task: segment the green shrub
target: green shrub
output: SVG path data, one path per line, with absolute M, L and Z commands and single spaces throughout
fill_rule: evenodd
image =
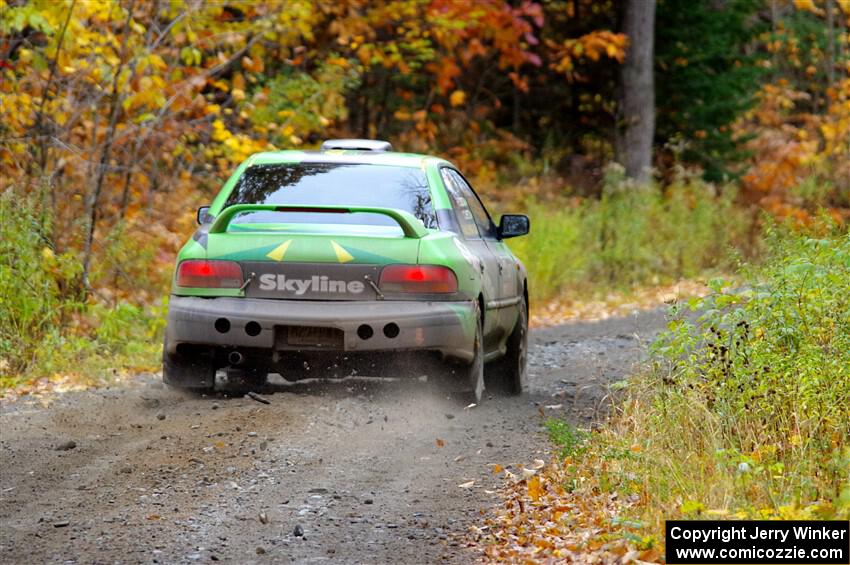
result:
M 742 511 L 749 515 L 807 516 L 806 512 L 846 518 L 850 513 L 850 234 L 821 238 L 774 233 L 768 236 L 771 252 L 763 266 L 747 270 L 745 286 L 734 287 L 719 279 L 712 282 L 714 293 L 689 305 L 700 317 L 675 316 L 668 331 L 653 345 L 654 367 L 633 381 L 605 440 L 615 446 L 636 446 L 642 457 L 619 463 L 646 481 L 643 486 L 656 510 L 698 513 L 706 509 Z
M 0 194 L 0 287 L 0 368 L 3 373 L 14 373 L 22 371 L 34 360 L 36 348 L 50 337 L 52 328 L 58 325 L 68 312 L 80 306 L 72 301 L 65 301 L 61 298 L 59 285 L 76 275 L 75 262 L 71 257 L 63 255 L 57 257 L 42 237 L 43 227 L 29 201 L 18 199 L 10 190 Z
M 76 375 L 85 380 L 98 382 L 111 377 L 118 368 L 155 366 L 159 350 L 164 308 L 143 307 L 121 302 L 112 307 L 95 302 L 82 302 L 73 290 L 80 271 L 80 259 L 73 253 L 56 254 L 44 234 L 49 227 L 41 223 L 38 208 L 31 198 L 8 191 L 0 194 L 0 390 L 57 373 Z

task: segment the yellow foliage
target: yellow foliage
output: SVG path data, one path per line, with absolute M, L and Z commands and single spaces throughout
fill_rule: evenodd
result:
M 232 135 L 226 128 L 223 121 L 218 119 L 213 122 L 213 126 L 212 139 L 216 141 L 220 141 L 222 142 L 228 140 Z
M 455 90 L 451 95 L 449 100 L 451 105 L 454 107 L 462 106 L 466 100 L 466 93 L 461 90 Z
M 819 8 L 815 5 L 814 0 L 794 0 L 794 4 L 797 9 L 808 11 L 815 14 L 819 15 L 823 15 L 823 10 Z

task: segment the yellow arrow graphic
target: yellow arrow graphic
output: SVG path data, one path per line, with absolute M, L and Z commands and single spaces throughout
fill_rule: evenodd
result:
M 344 263 L 352 261 L 354 258 L 351 254 L 338 244 L 335 241 L 331 240 L 331 244 L 336 254 L 337 258 L 340 263 Z
M 282 261 L 286 252 L 288 248 L 292 242 L 292 240 L 288 240 L 283 243 L 268 253 L 266 256 L 274 260 L 278 261 Z

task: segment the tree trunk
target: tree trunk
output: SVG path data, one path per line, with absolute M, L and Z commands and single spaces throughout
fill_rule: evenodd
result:
M 617 159 L 625 168 L 627 176 L 640 182 L 649 181 L 651 168 L 652 148 L 655 126 L 655 101 L 653 68 L 654 46 L 654 28 L 656 0 L 627 0 L 624 17 L 623 30 L 629 39 L 629 47 L 623 64 L 620 71 L 620 80 L 616 147 Z

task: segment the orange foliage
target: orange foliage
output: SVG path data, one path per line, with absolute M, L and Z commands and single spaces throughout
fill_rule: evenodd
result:
M 783 77 L 763 85 L 753 109 L 740 118 L 734 128 L 736 138 L 745 141 L 745 148 L 751 152 L 749 168 L 742 180 L 744 195 L 752 202 L 757 203 L 776 217 L 791 219 L 802 225 L 809 225 L 822 206 L 839 223 L 850 220 L 850 63 L 823 50 L 816 44 L 806 44 L 801 36 L 779 20 L 773 34 L 767 35 L 764 46 L 774 59 L 764 64 L 781 72 Z M 837 23 L 836 37 L 839 44 L 850 40 L 846 33 L 840 34 L 842 25 L 850 25 L 850 3 L 841 1 L 831 7 L 817 0 L 792 0 L 793 9 L 813 15 L 826 23 L 829 10 Z M 817 185 L 807 193 L 802 193 L 800 188 L 807 183 Z M 828 68 L 820 71 L 821 63 Z
M 744 145 L 752 153 L 750 168 L 741 180 L 745 196 L 777 217 L 792 219 L 801 224 L 809 224 L 818 205 L 828 205 L 830 214 L 838 221 L 850 219 L 847 200 L 850 187 L 850 78 L 845 78 L 826 93 L 830 101 L 826 112 L 821 114 L 799 111 L 798 105 L 809 100 L 810 94 L 792 88 L 784 79 L 765 85 L 759 94 L 757 106 L 736 123 L 735 129 L 739 138 L 753 137 Z M 821 200 L 801 198 L 794 190 L 809 177 L 833 184 L 834 189 Z
M 568 39 L 559 44 L 549 41 L 548 45 L 553 51 L 556 61 L 550 65 L 552 69 L 565 75 L 570 82 L 584 80 L 584 76 L 576 69 L 580 64 L 588 59 L 593 62 L 598 62 L 603 56 L 615 60 L 619 63 L 623 62 L 629 39 L 623 33 L 614 33 L 608 30 L 597 30 L 575 39 Z

